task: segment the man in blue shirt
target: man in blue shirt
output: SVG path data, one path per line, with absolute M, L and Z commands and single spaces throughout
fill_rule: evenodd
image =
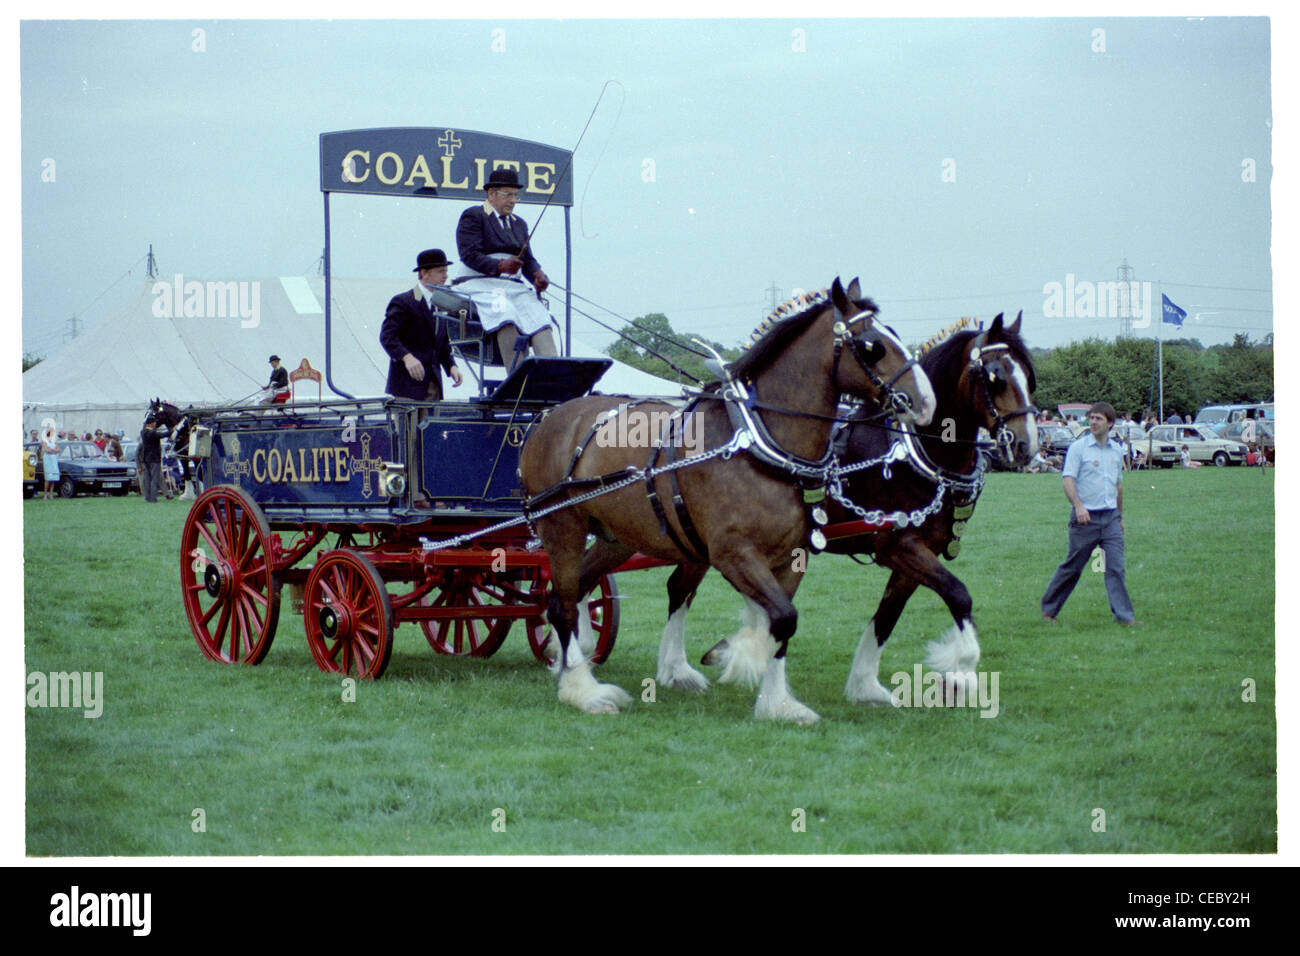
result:
M 1109 433 L 1116 417 L 1113 406 L 1099 401 L 1088 410 L 1089 431 L 1068 448 L 1062 472 L 1064 493 L 1074 509 L 1069 520 L 1067 557 L 1057 568 L 1041 600 L 1043 617 L 1053 622 L 1076 585 L 1095 548 L 1101 546 L 1104 563 L 1104 578 L 1111 610 L 1117 622 L 1130 626 L 1138 624 L 1126 587 L 1124 563 L 1124 526 L 1122 516 L 1122 476 L 1124 453 L 1117 443 L 1109 440 Z

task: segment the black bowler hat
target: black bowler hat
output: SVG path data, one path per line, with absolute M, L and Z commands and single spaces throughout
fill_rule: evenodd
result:
M 268 360 L 269 363 L 279 361 L 282 359 L 277 355 L 271 355 Z
M 447 259 L 442 249 L 429 249 L 419 253 L 417 257 L 417 266 L 413 271 L 417 272 L 423 269 L 435 268 L 448 266 L 452 261 Z
M 514 188 L 518 189 L 522 188 L 515 170 L 507 168 L 499 168 L 492 172 L 484 188 L 488 189 L 502 187 Z

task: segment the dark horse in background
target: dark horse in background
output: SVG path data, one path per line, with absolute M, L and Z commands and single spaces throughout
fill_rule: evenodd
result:
M 682 409 L 658 401 L 632 402 L 622 397 L 588 396 L 558 406 L 533 428 L 520 454 L 520 470 L 530 513 L 672 459 L 680 436 L 696 433 L 701 439 L 675 461 L 729 446 L 729 451 L 669 473 L 657 474 L 533 520 L 549 557 L 553 586 L 547 614 L 562 647 L 557 667 L 560 699 L 590 712 L 615 712 L 631 699 L 620 687 L 597 682 L 574 634 L 587 612 L 578 606 L 600 578 L 637 552 L 680 565 L 670 582 L 670 594 L 691 592 L 712 565 L 765 615 L 776 648 L 765 667 L 754 715 L 809 724 L 819 717 L 791 695 L 785 672 L 785 646 L 796 630 L 797 616 L 792 599 L 801 578 L 791 557 L 808 544 L 812 523 L 801 489 L 789 473 L 757 459 L 738 442 L 753 435 L 734 426 L 721 394 L 746 392 L 767 433 L 765 441 L 791 460 L 826 461 L 834 417 L 841 394 L 889 403 L 906 422 L 929 423 L 935 405 L 931 385 L 893 332 L 875 321 L 875 304 L 860 298 L 856 279 L 846 292 L 837 278 L 829 292 L 800 303 L 801 311 L 773 323 L 730 368 L 730 386 L 705 392 Z M 639 420 L 656 415 L 667 421 L 662 432 L 640 446 L 591 440 L 603 423 L 614 434 L 632 436 Z M 596 533 L 596 544 L 587 549 L 588 533 Z
M 1036 410 L 1030 400 L 1037 385 L 1032 361 L 1020 335 L 1020 317 L 1006 327 L 1000 313 L 985 332 L 957 332 L 922 355 L 919 361 L 935 388 L 937 409 L 929 425 L 903 426 L 897 434 L 869 421 L 850 425 L 840 463 L 847 465 L 879 458 L 898 440 L 907 454 L 890 463 L 889 476 L 878 466 L 854 472 L 845 483 L 846 498 L 862 507 L 908 512 L 928 510 L 943 486 L 942 505 L 919 524 L 837 538 L 830 534 L 827 552 L 874 556 L 875 563 L 892 570 L 884 594 L 859 643 L 845 688 L 847 698 L 855 703 L 892 704 L 891 694 L 877 678 L 881 653 L 911 595 L 921 585 L 933 590 L 947 605 L 955 624 L 941 640 L 929 643 L 927 663 L 949 683 L 963 683 L 967 701 L 973 697 L 980 651 L 968 588 L 940 562 L 940 554 L 952 561 L 960 550 L 960 538 L 973 511 L 985 478 L 978 438 L 981 427 L 993 437 L 994 452 L 1012 467 L 1026 462 L 1037 450 Z M 725 665 L 720 681 L 753 683 L 766 648 L 755 638 L 754 609 L 747 605 L 743 630 L 706 653 L 704 663 Z M 848 508 L 833 504 L 827 530 L 860 517 Z
M 181 465 L 184 485 L 182 500 L 186 500 L 196 497 L 198 489 L 197 477 L 188 451 L 191 416 L 172 404 L 155 397 L 150 404 L 142 428 L 157 423 L 163 423 L 170 431 L 173 451 Z

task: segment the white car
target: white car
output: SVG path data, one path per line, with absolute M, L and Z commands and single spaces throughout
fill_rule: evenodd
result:
M 1246 446 L 1237 441 L 1221 438 L 1206 424 L 1167 425 L 1154 426 L 1148 433 L 1148 460 L 1153 463 L 1167 460 L 1168 445 L 1173 445 L 1177 454 L 1181 454 L 1183 445 L 1187 446 L 1192 460 L 1221 466 L 1244 463 L 1247 452 Z

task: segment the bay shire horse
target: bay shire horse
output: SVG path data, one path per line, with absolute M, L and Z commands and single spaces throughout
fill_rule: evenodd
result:
M 860 297 L 856 278 L 845 291 L 837 278 L 830 290 L 801 301 L 797 312 L 773 323 L 729 368 L 728 382 L 704 392 L 682 410 L 664 402 L 629 402 L 627 398 L 590 396 L 559 405 L 533 428 L 520 453 L 520 469 L 529 515 L 559 501 L 580 500 L 532 520 L 550 559 L 553 588 L 547 614 L 562 649 L 556 666 L 560 699 L 589 712 L 613 713 L 631 700 L 620 687 L 595 681 L 580 642 L 572 640 L 579 623 L 590 625 L 583 600 L 600 578 L 637 552 L 681 565 L 670 584 L 670 597 L 686 580 L 691 591 L 711 565 L 764 614 L 776 648 L 767 663 L 755 709 L 756 717 L 810 723 L 819 717 L 792 696 L 785 674 L 785 652 L 798 617 L 791 599 L 801 578 L 791 558 L 808 544 L 812 523 L 794 471 L 829 463 L 829 438 L 841 394 L 888 402 L 905 421 L 929 423 L 936 402 L 928 380 L 893 332 L 875 320 L 875 304 Z M 644 421 L 660 420 L 662 431 L 646 438 Z M 669 472 L 651 470 L 686 461 L 691 464 Z M 678 451 L 686 435 L 695 435 L 694 447 Z M 622 486 L 608 492 L 603 489 L 621 478 Z M 586 546 L 589 532 L 598 536 L 590 550 Z M 743 412 L 724 399 L 746 403 Z
M 197 481 L 188 452 L 189 436 L 191 421 L 189 414 L 181 412 L 178 407 L 155 397 L 151 402 L 142 427 L 161 422 L 171 431 L 173 451 L 181 465 L 184 485 L 182 500 L 193 498 L 197 495 Z M 193 480 L 195 485 L 191 486 Z
M 898 440 L 907 454 L 890 463 L 888 474 L 879 466 L 854 472 L 845 483 L 846 498 L 861 506 L 907 512 L 927 512 L 942 494 L 941 505 L 923 518 L 922 524 L 829 539 L 827 552 L 874 556 L 875 562 L 892 571 L 879 605 L 861 637 L 845 688 L 846 697 L 857 704 L 891 704 L 891 692 L 878 681 L 880 655 L 912 593 L 922 584 L 941 596 L 955 623 L 941 640 L 929 643 L 927 663 L 949 684 L 964 683 L 967 700 L 972 700 L 980 651 L 968 588 L 940 562 L 940 555 L 951 561 L 960 550 L 960 538 L 972 514 L 983 483 L 984 471 L 977 439 L 981 426 L 993 437 L 996 454 L 1012 467 L 1026 462 L 1037 450 L 1036 410 L 1030 400 L 1037 383 L 1031 359 L 1019 335 L 1021 316 L 1005 327 L 1000 313 L 985 332 L 961 331 L 940 342 L 918 359 L 935 388 L 937 408 L 931 423 L 891 433 L 869 422 L 849 426 L 842 465 L 879 458 Z M 763 645 L 753 637 L 754 608 L 747 606 L 742 632 L 708 651 L 703 663 L 726 665 L 720 681 L 755 682 Z M 858 517 L 852 510 L 832 503 L 829 527 Z

